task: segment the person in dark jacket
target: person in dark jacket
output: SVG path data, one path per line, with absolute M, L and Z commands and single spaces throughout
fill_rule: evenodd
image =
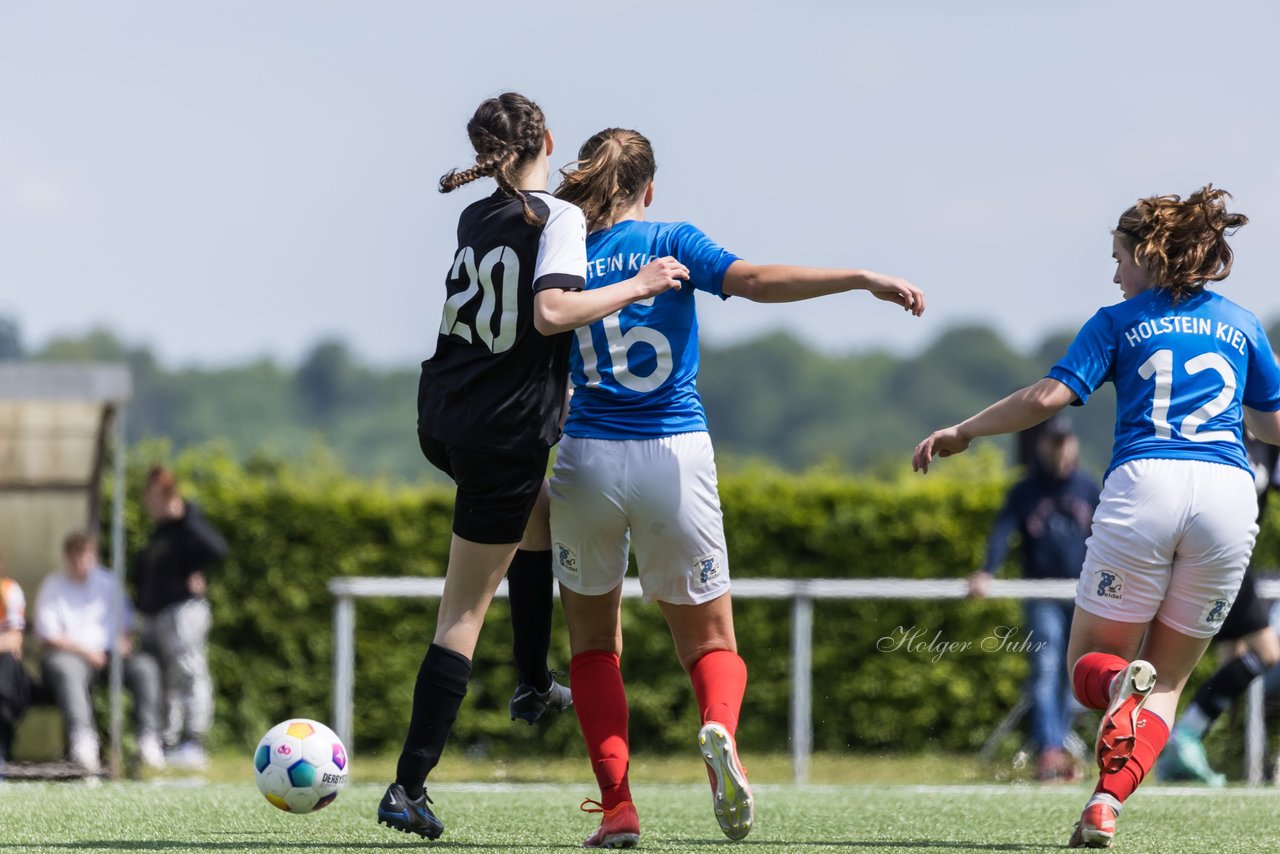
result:
M 1079 470 L 1079 443 L 1067 419 L 1059 416 L 1040 429 L 1028 475 L 1011 488 L 990 535 L 984 567 L 969 578 L 971 595 L 985 597 L 989 580 L 1005 560 L 1012 534 L 1021 534 L 1023 577 L 1030 579 L 1078 579 L 1094 512 L 1099 502 L 1099 487 L 1093 479 Z M 1064 749 L 1072 687 L 1066 665 L 1066 650 L 1074 604 L 1073 599 L 1025 601 L 1025 640 L 1030 643 L 1031 733 L 1040 750 L 1036 776 L 1042 781 L 1069 780 L 1079 777 L 1079 770 Z
M 226 542 L 207 520 L 197 504 L 183 499 L 173 474 L 159 465 L 150 470 L 144 494 L 144 507 L 155 523 L 148 545 L 136 558 L 134 579 L 138 612 L 144 616 L 143 646 L 159 660 L 164 672 L 165 741 L 171 766 L 197 768 L 207 765 L 204 743 L 212 718 L 213 694 L 208 664 L 207 643 L 212 618 L 206 597 L 207 573 L 228 554 Z

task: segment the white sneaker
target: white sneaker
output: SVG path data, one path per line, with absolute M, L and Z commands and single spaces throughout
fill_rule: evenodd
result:
M 727 837 L 733 840 L 741 840 L 749 834 L 753 824 L 753 795 L 744 770 L 736 754 L 736 746 L 734 740 L 725 727 L 718 723 L 710 722 L 701 728 L 698 738 L 699 747 L 709 772 L 713 793 L 713 809 L 719 825 Z
M 91 774 L 97 774 L 101 769 L 99 741 L 95 733 L 89 732 L 72 734 L 69 752 L 70 761 Z
M 160 769 L 165 767 L 165 756 L 158 736 L 154 734 L 145 734 L 138 737 L 138 746 L 139 758 L 145 767 L 153 769 Z

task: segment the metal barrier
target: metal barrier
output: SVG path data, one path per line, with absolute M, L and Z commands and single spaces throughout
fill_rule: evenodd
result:
M 732 581 L 732 595 L 738 599 L 789 599 L 792 611 L 790 740 L 795 783 L 807 781 L 812 743 L 812 672 L 813 604 L 815 600 L 912 599 L 931 600 L 968 598 L 968 582 L 963 579 L 924 580 L 887 578 L 873 579 L 779 579 L 745 578 Z M 350 750 L 352 745 L 355 662 L 355 598 L 438 598 L 443 594 L 444 578 L 393 578 L 337 577 L 330 580 L 328 588 L 336 598 L 334 614 L 335 651 L 333 705 L 333 728 Z M 988 590 L 989 599 L 1074 599 L 1076 580 L 993 579 Z M 1249 783 L 1261 784 L 1264 733 L 1262 679 L 1257 680 L 1249 687 L 1246 720 L 1246 770 Z M 1258 580 L 1258 595 L 1265 599 L 1280 598 L 1280 580 Z M 639 580 L 626 578 L 623 588 L 623 598 L 641 598 Z M 504 580 L 494 597 L 507 598 L 507 588 Z

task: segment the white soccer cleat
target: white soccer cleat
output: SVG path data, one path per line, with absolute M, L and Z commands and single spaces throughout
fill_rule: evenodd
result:
M 754 807 L 752 792 L 744 770 L 737 756 L 735 742 L 725 727 L 718 723 L 710 722 L 701 727 L 698 738 L 699 747 L 709 771 L 713 793 L 713 807 L 718 823 L 727 837 L 735 841 L 745 838 L 753 827 Z
M 1153 665 L 1146 661 L 1139 659 L 1133 661 L 1113 680 L 1112 699 L 1099 725 L 1096 750 L 1097 765 L 1105 773 L 1114 773 L 1122 769 L 1131 756 L 1136 742 L 1139 715 L 1156 684 L 1156 671 Z

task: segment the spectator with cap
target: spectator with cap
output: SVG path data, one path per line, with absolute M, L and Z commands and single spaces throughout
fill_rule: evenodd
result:
M 1036 429 L 1033 445 L 1035 451 L 1027 475 L 1010 489 L 991 532 L 984 565 L 970 577 L 970 594 L 985 597 L 991 577 L 1005 561 L 1012 535 L 1020 533 L 1022 575 L 1028 579 L 1078 579 L 1083 563 L 1093 515 L 1099 501 L 1098 483 L 1079 469 L 1079 442 L 1068 419 L 1060 415 Z M 1064 748 L 1071 706 L 1072 688 L 1066 665 L 1066 651 L 1074 605 L 1073 600 L 1031 599 L 1024 602 L 1025 636 L 1030 648 L 1031 736 L 1040 749 L 1036 776 L 1041 782 L 1078 779 L 1080 770 Z
M 164 764 L 158 729 L 159 670 L 154 658 L 133 648 L 130 632 L 133 616 L 119 584 L 112 574 L 99 565 L 97 537 L 89 531 L 75 531 L 64 539 L 64 568 L 48 576 L 39 588 L 34 611 L 34 627 L 45 648 L 42 664 L 43 680 L 65 717 L 70 760 L 92 774 L 100 770 L 100 743 L 94 719 L 91 688 L 104 682 L 111 656 L 121 656 L 124 681 L 132 696 L 140 760 L 147 766 L 158 767 Z

